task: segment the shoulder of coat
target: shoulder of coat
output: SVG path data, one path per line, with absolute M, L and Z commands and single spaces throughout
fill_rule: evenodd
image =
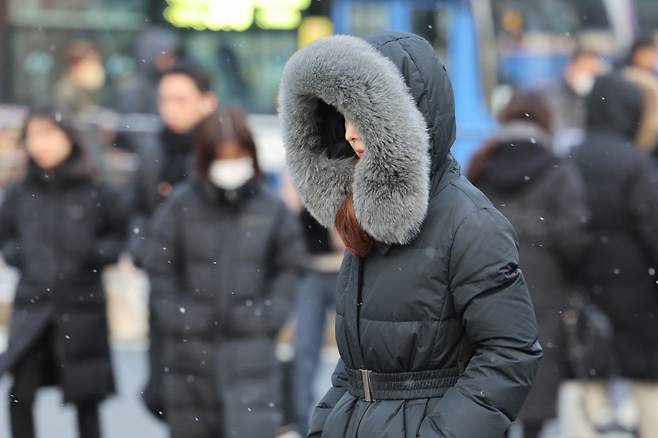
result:
M 451 183 L 431 201 L 431 210 L 450 210 L 457 218 L 465 216 L 484 208 L 493 208 L 492 204 L 486 196 L 477 188 L 468 181 L 464 176 L 460 176 Z
M 0 206 L 14 204 L 20 200 L 24 195 L 28 193 L 28 189 L 25 181 L 18 181 L 8 186 L 4 191 L 0 197 Z

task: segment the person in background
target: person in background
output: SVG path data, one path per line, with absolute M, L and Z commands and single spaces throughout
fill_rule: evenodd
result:
M 654 175 L 658 183 L 658 85 L 658 76 L 649 71 L 637 67 L 629 66 L 623 69 L 621 73 L 623 77 L 637 86 L 642 93 L 644 109 L 640 126 L 635 137 L 635 144 L 642 150 L 649 154 L 652 158 L 653 166 L 655 170 Z
M 65 55 L 66 70 L 64 74 L 55 85 L 54 95 L 57 106 L 63 111 L 75 117 L 98 104 L 101 97 L 101 93 L 106 80 L 106 75 L 102 55 L 94 45 L 88 41 L 80 40 L 72 43 L 66 48 Z
M 300 214 L 308 254 L 306 266 L 306 272 L 297 297 L 295 335 L 294 341 L 293 384 L 295 411 L 298 429 L 304 436 L 308 428 L 308 420 L 313 404 L 317 399 L 313 391 L 313 383 L 325 338 L 325 328 L 328 312 L 335 312 L 335 299 L 337 275 L 341 265 L 344 247 L 333 229 L 328 229 L 319 224 L 307 210 L 303 209 Z
M 172 29 L 156 26 L 149 26 L 142 31 L 137 40 L 135 50 L 135 61 L 137 66 L 135 74 L 124 81 L 118 88 L 116 109 L 122 113 L 158 114 L 158 86 L 162 75 L 179 62 L 180 40 L 178 36 Z
M 658 73 L 658 48 L 655 39 L 651 36 L 644 36 L 637 39 L 630 48 L 626 61 L 626 67 L 634 67 L 656 74 Z
M 653 437 L 658 429 L 655 412 L 658 401 L 658 300 L 656 285 L 656 271 L 658 265 L 658 189 L 655 184 L 652 166 L 645 153 L 637 148 L 634 143 L 640 131 L 645 110 L 641 90 L 615 73 L 599 77 L 587 101 L 586 137 L 583 143 L 572 151 L 573 157 L 585 182 L 588 205 L 592 215 L 590 228 L 594 238 L 590 256 L 579 270 L 580 279 L 587 288 L 592 300 L 610 319 L 613 331 L 612 349 L 619 376 L 633 381 L 633 393 L 639 414 L 639 435 L 643 438 Z
M 0 250 L 5 261 L 20 272 L 10 325 L 8 350 L 0 356 L 0 374 L 10 371 L 14 379 L 9 394 L 9 402 L 12 436 L 16 438 L 35 438 L 33 407 L 38 390 L 41 386 L 56 385 L 62 389 L 65 402 L 76 405 L 80 438 L 95 438 L 101 435 L 98 404 L 115 390 L 108 338 L 105 296 L 101 279 L 102 268 L 116 261 L 124 245 L 126 212 L 115 192 L 97 180 L 67 118 L 61 112 L 48 108 L 39 108 L 30 113 L 25 124 L 22 137 L 28 156 L 26 177 L 9 188 L 0 210 Z
M 597 76 L 605 70 L 605 63 L 598 52 L 581 48 L 573 53 L 564 69 L 559 82 L 552 87 L 547 94 L 553 107 L 555 136 L 553 145 L 555 152 L 559 155 L 566 155 L 571 147 L 582 141 L 585 115 L 585 98 L 589 93 Z
M 559 385 L 566 377 L 564 373 L 566 354 L 561 337 L 561 315 L 567 306 L 569 297 L 574 290 L 575 273 L 582 264 L 590 243 L 587 227 L 588 212 L 583 181 L 574 163 L 557 158 L 552 151 L 552 113 L 549 100 L 539 92 L 517 90 L 500 116 L 501 130 L 475 154 L 469 166 L 468 177 L 501 211 L 510 220 L 518 234 L 520 243 L 520 263 L 530 290 L 538 322 L 541 343 L 544 349 L 544 357 L 533 387 L 519 417 L 524 427 L 523 438 L 538 438 L 546 421 L 555 417 Z
M 163 379 L 166 416 L 172 438 L 203 438 L 210 437 L 273 438 L 282 422 L 280 379 L 275 351 L 275 336 L 288 318 L 298 283 L 304 251 L 299 222 L 281 200 L 267 189 L 261 178 L 255 144 L 244 113 L 234 110 L 226 110 L 207 119 L 200 130 L 196 150 L 196 170 L 194 178 L 177 188 L 158 210 L 152 222 L 152 233 L 148 240 L 145 264 L 153 289 L 153 308 L 161 325 L 168 371 Z
M 143 253 L 150 234 L 148 223 L 158 206 L 171 192 L 174 186 L 192 176 L 194 172 L 194 139 L 197 128 L 201 122 L 217 109 L 217 100 L 211 89 L 210 77 L 205 70 L 198 66 L 190 64 L 177 64 L 166 72 L 160 80 L 158 87 L 158 105 L 164 126 L 154 142 L 146 138 L 138 147 L 139 166 L 133 183 L 132 196 L 133 217 L 130 238 L 130 252 L 136 265 L 142 265 Z M 159 324 L 151 306 L 149 315 L 150 343 L 149 351 L 150 369 L 149 380 L 143 392 L 143 397 L 147 406 L 156 417 L 161 418 L 164 414 L 162 394 L 162 376 L 166 366 L 162 358 Z

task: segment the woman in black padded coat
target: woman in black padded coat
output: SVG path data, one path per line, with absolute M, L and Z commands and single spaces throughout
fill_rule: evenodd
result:
M 326 227 L 335 224 L 348 249 L 338 280 L 336 335 L 341 358 L 333 376 L 333 386 L 315 409 L 308 432 L 310 437 L 347 438 L 361 437 L 394 438 L 436 437 L 465 438 L 501 438 L 519 412 L 532 383 L 541 354 L 534 314 L 526 284 L 518 267 L 518 247 L 512 225 L 461 174 L 449 151 L 456 133 L 452 88 L 446 72 L 429 43 L 415 34 L 383 33 L 364 39 L 340 35 L 320 40 L 297 52 L 285 66 L 280 90 L 281 114 L 290 173 L 309 211 Z
M 210 437 L 273 438 L 282 420 L 280 393 L 281 385 L 275 352 L 275 336 L 288 318 L 301 272 L 304 244 L 296 218 L 278 197 L 268 189 L 260 176 L 255 145 L 243 113 L 226 109 L 217 116 L 211 116 L 200 129 L 196 153 L 197 168 L 195 178 L 175 189 L 158 210 L 151 225 L 152 233 L 147 244 L 145 264 L 151 283 L 154 308 L 164 336 L 164 360 L 169 365 L 164 378 L 164 401 L 172 438 L 203 438 Z
M 106 300 L 101 279 L 102 268 L 116 261 L 124 245 L 127 211 L 117 194 L 106 185 L 97 181 L 70 124 L 64 115 L 52 109 L 45 108 L 31 112 L 22 134 L 28 157 L 26 176 L 8 189 L 0 211 L 0 249 L 6 262 L 19 270 L 20 278 L 16 292 L 9 332 L 9 348 L 0 358 L 0 374 L 9 370 L 14 378 L 9 400 L 12 433 L 15 438 L 31 438 L 35 436 L 32 409 L 38 387 L 55 384 L 61 387 L 66 402 L 77 406 L 79 431 L 82 438 L 100 437 L 98 403 L 114 391 L 106 314 Z

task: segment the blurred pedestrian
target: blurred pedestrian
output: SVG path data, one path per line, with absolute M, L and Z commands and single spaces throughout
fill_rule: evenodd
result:
M 166 418 L 172 437 L 196 438 L 238 436 L 244 438 L 274 437 L 282 421 L 280 393 L 281 383 L 275 351 L 275 336 L 289 316 L 297 287 L 303 255 L 303 242 L 297 220 L 281 200 L 266 188 L 260 174 L 255 144 L 244 113 L 234 110 L 224 110 L 219 115 L 207 119 L 200 129 L 196 151 L 196 171 L 194 180 L 181 185 L 161 206 L 154 217 L 147 245 L 145 264 L 153 290 L 153 305 L 164 341 L 165 360 L 168 365 L 163 382 Z
M 294 345 L 295 354 L 293 364 L 293 386 L 296 417 L 298 428 L 304 435 L 308 429 L 308 419 L 313 403 L 317 400 L 313 390 L 313 385 L 325 340 L 325 328 L 329 313 L 335 312 L 335 299 L 337 275 L 342 261 L 344 247 L 334 229 L 328 229 L 319 224 L 307 210 L 303 209 L 300 214 L 308 255 L 306 259 L 306 272 L 302 281 L 296 303 L 296 319 Z
M 639 430 L 641 438 L 652 437 L 658 429 L 655 412 L 658 405 L 658 325 L 658 302 L 656 286 L 656 271 L 658 263 L 658 190 L 654 183 L 652 166 L 646 155 L 633 144 L 641 129 L 644 109 L 642 95 L 639 89 L 616 74 L 601 76 L 596 82 L 587 102 L 587 129 L 585 141 L 573 151 L 573 156 L 585 181 L 588 203 L 592 215 L 591 230 L 594 235 L 594 244 L 589 258 L 579 271 L 581 279 L 588 289 L 592 299 L 610 319 L 613 331 L 612 347 L 618 375 L 634 381 L 633 390 L 639 412 Z
M 173 29 L 156 26 L 148 26 L 138 36 L 135 46 L 135 61 L 137 66 L 135 74 L 121 83 L 118 89 L 116 107 L 120 113 L 135 113 L 158 114 L 158 85 L 163 74 L 171 69 L 179 61 L 180 39 Z
M 537 91 L 515 91 L 509 103 L 500 115 L 501 129 L 474 157 L 469 168 L 469 180 L 482 190 L 511 222 L 519 236 L 521 265 L 531 293 L 536 313 L 544 356 L 534 384 L 520 416 L 524 427 L 523 438 L 538 438 L 545 422 L 556 417 L 556 404 L 560 384 L 566 377 L 565 372 L 566 353 L 561 337 L 561 315 L 567 306 L 570 296 L 575 290 L 574 275 L 582 264 L 590 243 L 587 227 L 588 212 L 583 181 L 575 165 L 567 160 L 560 159 L 552 152 L 551 137 L 553 118 L 549 100 Z
M 7 263 L 17 268 L 20 274 L 10 325 L 8 350 L 0 357 L 0 374 L 9 370 L 14 378 L 9 397 L 9 403 L 12 433 L 14 438 L 32 438 L 36 436 L 34 431 L 33 406 L 38 388 L 53 384 L 62 388 L 65 402 L 74 404 L 77 409 L 80 438 L 92 438 L 101 436 L 98 404 L 114 390 L 114 385 L 108 338 L 105 296 L 101 279 L 102 268 L 116 261 L 123 246 L 126 212 L 115 193 L 97 180 L 85 157 L 85 153 L 63 113 L 50 109 L 37 109 L 28 116 L 22 137 L 29 159 L 25 178 L 9 188 L 0 212 L 0 248 Z
M 571 147 L 582 141 L 585 116 L 585 99 L 589 93 L 597 76 L 604 72 L 605 65 L 599 53 L 587 49 L 579 48 L 571 56 L 568 63 L 564 69 L 559 82 L 549 89 L 547 94 L 553 106 L 555 139 L 554 140 L 554 150 L 559 155 L 565 155 Z
M 626 60 L 626 67 L 634 67 L 656 74 L 658 73 L 658 47 L 655 38 L 652 36 L 643 36 L 635 40 L 628 53 Z
M 80 40 L 72 43 L 66 48 L 65 55 L 66 70 L 55 86 L 54 94 L 56 103 L 61 110 L 75 117 L 79 114 L 97 105 L 101 97 L 101 92 L 106 80 L 106 74 L 101 53 L 90 41 Z
M 146 244 L 150 234 L 148 223 L 162 200 L 168 197 L 175 185 L 190 178 L 194 173 L 194 140 L 197 129 L 201 122 L 217 109 L 217 100 L 211 89 L 210 75 L 198 65 L 180 63 L 174 66 L 163 75 L 158 86 L 158 101 L 159 109 L 164 125 L 154 142 L 146 138 L 138 147 L 139 166 L 135 175 L 132 194 L 133 220 L 130 247 L 130 251 L 136 264 L 141 265 Z M 163 361 L 161 349 L 161 336 L 158 330 L 159 324 L 155 313 L 150 306 L 149 322 L 150 334 L 149 358 L 150 368 L 149 379 L 143 392 L 144 401 L 154 415 L 160 419 L 164 414 L 162 379 L 164 370 L 167 366 Z
M 517 242 L 511 224 L 460 173 L 450 151 L 456 132 L 452 87 L 446 71 L 431 45 L 419 36 L 403 33 L 380 33 L 364 40 L 349 36 L 323 38 L 296 53 L 285 66 L 280 89 L 281 113 L 290 172 L 310 213 L 324 226 L 335 225 L 348 250 L 338 278 L 336 336 L 341 357 L 333 377 L 333 386 L 314 410 L 309 430 L 310 437 L 414 437 L 457 436 L 461 438 L 502 437 L 521 408 L 532 383 L 541 354 L 530 296 L 518 264 Z
M 635 67 L 627 67 L 622 70 L 622 76 L 629 81 L 635 84 L 641 91 L 643 98 L 644 111 L 640 125 L 635 137 L 635 142 L 638 147 L 650 155 L 655 170 L 654 177 L 658 183 L 658 76 L 648 71 Z

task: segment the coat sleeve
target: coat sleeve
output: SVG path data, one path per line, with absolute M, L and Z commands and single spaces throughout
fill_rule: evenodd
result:
M 148 189 L 147 178 L 149 171 L 146 167 L 144 153 L 138 153 L 140 161 L 137 171 L 132 179 L 130 183 L 130 193 L 127 198 L 131 214 L 130 225 L 131 230 L 128 241 L 128 250 L 132 257 L 134 263 L 138 266 L 143 266 L 146 248 L 147 229 L 149 225 L 149 212 L 147 196 Z
M 162 199 L 157 192 L 157 186 L 159 181 L 162 164 L 161 145 L 157 135 L 132 133 L 131 137 L 135 145 L 135 151 L 138 158 L 138 168 L 128 184 L 130 188 L 128 198 L 132 216 L 130 225 L 131 231 L 129 236 L 128 247 L 134 263 L 142 267 L 146 249 L 146 240 L 148 239 L 149 225 Z
M 561 164 L 560 170 L 556 174 L 555 183 L 562 187 L 553 187 L 550 193 L 548 209 L 550 216 L 547 220 L 547 224 L 556 255 L 568 272 L 575 274 L 582 265 L 592 242 L 592 237 L 587 228 L 591 217 L 587 202 L 585 185 L 576 167 L 570 163 L 566 162 Z
M 519 412 L 533 382 L 542 352 L 539 343 L 534 311 L 524 279 L 518 265 L 518 250 L 514 231 L 505 218 L 493 208 L 484 208 L 470 214 L 457 229 L 450 255 L 450 287 L 455 308 L 462 322 L 465 338 L 471 346 L 473 354 L 465 370 L 454 387 L 450 388 L 421 426 L 421 435 L 452 438 L 502 437 Z
M 97 208 L 100 217 L 99 224 L 96 234 L 96 239 L 91 254 L 92 265 L 101 267 L 116 262 L 123 251 L 125 247 L 128 223 L 128 207 L 126 202 L 115 189 L 108 186 L 102 186 L 98 192 Z
M 167 199 L 157 210 L 150 225 L 151 233 L 145 247 L 144 267 L 148 273 L 150 284 L 150 311 L 154 313 L 153 323 L 158 325 L 155 329 L 162 329 L 169 335 L 181 336 L 189 333 L 197 321 L 207 322 L 198 311 L 192 300 L 186 300 L 183 292 L 184 282 L 182 276 L 183 258 L 181 241 L 182 237 L 181 232 L 182 223 L 181 208 L 175 199 Z M 199 312 L 207 313 L 202 307 Z
M 627 200 L 633 227 L 640 241 L 644 244 L 645 248 L 653 263 L 649 268 L 658 269 L 658 219 L 658 188 L 655 183 L 654 176 L 655 171 L 649 164 L 649 156 L 643 160 L 638 160 L 633 167 L 628 179 L 627 191 L 628 195 Z
M 20 269 L 21 255 L 21 244 L 19 239 L 17 221 L 17 215 L 19 192 L 16 186 L 7 189 L 7 190 L 0 206 L 0 251 L 4 260 L 9 265 Z
M 308 435 L 309 438 L 319 438 L 322 434 L 327 419 L 329 415 L 338 402 L 347 391 L 347 376 L 345 370 L 345 366 L 342 359 L 340 359 L 332 376 L 332 386 L 314 409 L 311 417 Z
M 271 263 L 269 269 L 269 276 L 266 283 L 269 287 L 265 294 L 250 307 L 236 308 L 233 316 L 234 320 L 230 326 L 232 330 L 239 334 L 262 334 L 275 335 L 286 322 L 291 313 L 301 274 L 304 252 L 304 244 L 298 219 L 281 203 L 269 250 Z

